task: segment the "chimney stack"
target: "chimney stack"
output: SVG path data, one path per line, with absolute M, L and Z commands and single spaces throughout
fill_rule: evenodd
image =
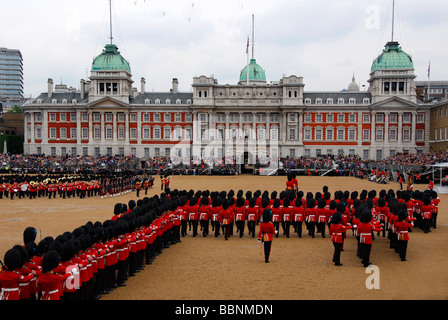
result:
M 173 94 L 177 94 L 178 90 L 178 80 L 177 78 L 173 78 L 172 85 L 172 92 Z
M 85 97 L 85 89 L 86 83 L 84 79 L 81 79 L 80 84 L 80 91 L 81 99 L 84 99 Z
M 145 92 L 145 85 L 146 83 L 145 78 L 142 77 L 141 80 L 141 94 L 144 94 Z
M 51 97 L 53 92 L 53 81 L 50 77 L 48 80 L 48 97 Z

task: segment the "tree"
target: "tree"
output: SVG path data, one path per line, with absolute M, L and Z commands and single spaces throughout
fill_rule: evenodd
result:
M 18 105 L 14 105 L 14 106 L 6 112 L 11 113 L 22 113 L 24 112 L 22 108 L 20 108 L 22 107 Z

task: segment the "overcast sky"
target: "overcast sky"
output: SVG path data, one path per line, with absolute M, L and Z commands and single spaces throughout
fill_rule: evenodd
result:
M 283 75 L 304 76 L 305 91 L 337 91 L 347 88 L 354 73 L 357 82 L 366 88 L 372 62 L 391 39 L 392 0 L 143 0 L 112 0 L 112 22 L 113 42 L 118 46 L 121 53 L 130 63 L 135 87 L 139 88 L 140 77 L 146 78 L 146 91 L 169 91 L 172 78 L 178 78 L 180 91 L 190 92 L 193 77 L 203 75 L 214 76 L 220 84 L 236 84 L 247 61 L 246 48 L 247 37 L 251 36 L 252 14 L 255 18 L 255 57 L 258 64 L 266 71 L 267 82 L 280 80 Z M 80 79 L 88 79 L 93 58 L 98 55 L 109 40 L 109 0 L 0 0 L 0 47 L 22 50 L 24 62 L 25 95 L 34 97 L 47 90 L 47 79 L 52 78 L 56 84 L 62 83 L 78 88 Z M 448 0 L 396 0 L 394 38 L 413 59 L 417 80 L 428 81 L 428 65 L 431 60 L 431 80 L 448 80 Z

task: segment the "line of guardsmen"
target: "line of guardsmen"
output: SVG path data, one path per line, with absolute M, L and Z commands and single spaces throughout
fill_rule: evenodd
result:
M 0 274 L 1 299 L 98 299 L 117 287 L 126 285 L 126 279 L 135 275 L 154 260 L 164 249 L 181 241 L 181 237 L 186 237 L 189 223 L 193 237 L 197 236 L 199 225 L 203 236 L 208 236 L 210 224 L 216 238 L 221 230 L 226 240 L 232 235 L 235 223 L 239 237 L 243 237 L 246 220 L 250 236 L 255 237 L 255 225 L 260 222 L 260 212 L 271 211 L 271 219 L 277 231 L 282 225 L 284 236 L 289 237 L 288 230 L 292 224 L 296 233 L 301 237 L 301 226 L 304 221 L 310 237 L 314 237 L 316 232 L 325 237 L 325 230 L 328 225 L 332 242 L 337 244 L 333 258 L 334 265 L 340 265 L 340 254 L 349 229 L 358 242 L 357 255 L 365 267 L 370 264 L 370 253 L 373 240 L 381 235 L 389 239 L 391 249 L 395 249 L 402 261 L 406 261 L 406 250 L 412 225 L 421 228 L 425 233 L 436 227 L 439 199 L 435 191 L 416 192 L 382 190 L 377 197 L 376 191 L 349 192 L 335 191 L 333 198 L 325 186 L 322 192 L 310 193 L 283 191 L 279 194 L 257 191 L 244 193 L 241 189 L 235 194 L 233 190 L 220 192 L 175 190 L 148 198 L 132 200 L 125 204 L 119 203 L 115 205 L 112 218 L 103 222 L 89 222 L 71 232 L 67 232 L 54 238 L 46 237 L 36 244 L 37 230 L 31 227 L 24 230 L 24 244 L 15 246 L 5 253 L 3 270 Z M 338 228 L 339 224 L 348 228 Z
M 91 197 L 99 195 L 103 197 L 119 195 L 123 193 L 128 192 L 132 189 L 132 175 L 116 175 L 110 174 L 105 176 L 97 175 L 81 175 L 59 176 L 50 175 L 50 176 L 41 175 L 37 176 L 4 176 L 0 178 L 0 199 L 7 198 L 13 200 L 16 198 L 20 199 L 25 198 L 33 199 L 47 197 L 50 199 L 58 197 L 65 198 L 77 197 L 82 198 Z

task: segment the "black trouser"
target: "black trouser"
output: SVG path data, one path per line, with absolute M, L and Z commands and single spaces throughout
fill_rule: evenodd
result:
M 424 217 L 421 221 L 422 229 L 424 232 L 425 233 L 426 233 L 430 231 L 431 223 L 432 222 L 431 219 L 424 219 Z
M 308 222 L 308 227 L 309 235 L 313 237 L 314 239 L 315 233 L 315 228 L 316 222 Z
M 225 240 L 227 240 L 229 236 L 229 224 L 223 224 L 222 226 L 224 237 L 225 235 Z
M 435 229 L 436 228 L 437 216 L 438 213 L 434 212 L 431 217 L 432 223 L 432 227 Z
M 219 236 L 220 232 L 220 225 L 219 221 L 212 221 L 213 228 L 215 237 Z
M 208 235 L 209 231 L 209 220 L 200 220 L 201 227 L 202 233 L 204 237 Z
M 252 234 L 253 239 L 255 236 L 255 221 L 248 221 L 248 224 L 249 234 Z
M 343 245 L 343 243 L 341 243 L 333 242 L 334 248 L 334 252 L 332 261 L 333 261 L 335 265 L 340 265 L 340 258 Z
M 301 239 L 302 236 L 302 221 L 296 221 L 293 223 L 295 232 L 296 232 Z
M 401 261 L 405 261 L 406 260 L 406 256 L 407 248 L 408 241 L 404 240 L 397 240 L 396 244 L 398 253 L 401 259 Z
M 286 237 L 289 238 L 290 234 L 290 226 L 291 222 L 289 221 L 284 221 L 284 226 L 283 226 Z
M 325 239 L 325 231 L 326 223 L 324 222 L 318 222 L 316 225 L 318 231 L 321 233 L 323 239 L 324 237 Z
M 192 224 L 193 237 L 196 237 L 198 233 L 197 231 L 198 227 L 198 220 L 191 220 Z
M 265 262 L 268 262 L 269 260 L 271 248 L 272 241 L 265 241 L 263 242 L 264 246 L 264 250 Z
M 181 220 L 181 236 L 185 236 L 187 233 L 187 220 Z
M 372 245 L 370 244 L 360 243 L 360 253 L 362 262 L 364 267 L 367 267 L 370 263 L 370 254 Z
M 244 234 L 245 221 L 243 220 L 241 221 L 236 221 L 237 229 L 239 232 L 240 237 L 242 237 Z

